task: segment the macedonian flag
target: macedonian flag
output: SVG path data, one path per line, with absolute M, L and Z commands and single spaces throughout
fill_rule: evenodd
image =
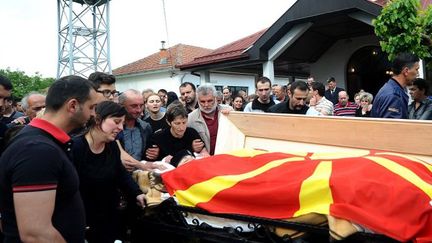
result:
M 348 220 L 400 241 L 432 242 L 432 166 L 416 158 L 390 152 L 374 151 L 364 151 L 345 153 L 309 153 L 305 154 L 271 153 L 253 150 L 229 154 L 223 154 L 190 162 L 162 175 L 163 180 L 168 192 L 176 197 L 181 205 L 201 208 L 213 213 L 231 213 L 275 219 L 286 219 L 313 213 L 328 215 Z

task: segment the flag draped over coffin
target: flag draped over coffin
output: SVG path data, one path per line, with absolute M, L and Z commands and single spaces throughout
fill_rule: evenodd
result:
M 285 219 L 312 213 L 324 214 L 346 219 L 393 238 L 401 241 L 414 240 L 418 242 L 432 242 L 432 166 L 415 158 L 395 153 L 374 151 L 330 154 L 320 153 L 311 153 L 299 155 L 283 153 L 268 153 L 256 150 L 235 154 L 224 154 L 190 162 L 161 176 L 170 195 L 175 195 L 181 205 L 197 207 L 216 213 L 229 213 L 277 219 Z

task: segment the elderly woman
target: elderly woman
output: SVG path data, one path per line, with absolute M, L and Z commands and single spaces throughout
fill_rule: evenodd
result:
M 201 156 L 208 156 L 208 153 L 200 136 L 196 130 L 187 126 L 188 114 L 183 105 L 179 102 L 173 102 L 167 109 L 166 120 L 170 128 L 166 128 L 158 132 L 153 134 L 152 141 L 152 145 L 156 145 L 160 148 L 158 159 L 156 160 L 162 160 L 169 163 L 174 155 L 180 151 L 184 150 L 188 150 Z
M 370 117 L 370 115 L 372 107 L 373 95 L 369 93 L 365 92 L 361 94 L 360 99 L 360 104 L 359 108 L 357 108 L 355 117 Z
M 120 159 L 120 152 L 115 140 L 119 132 L 123 130 L 123 125 L 127 111 L 121 106 L 111 101 L 103 101 L 96 107 L 96 116 L 89 126 L 89 130 L 83 135 L 74 138 L 73 155 L 73 160 L 76 167 L 80 180 L 80 191 L 84 204 L 88 229 L 86 238 L 89 243 L 96 242 L 113 242 L 118 238 L 120 217 L 118 208 L 120 200 L 119 189 L 131 199 L 136 199 L 137 203 L 144 207 L 145 196 L 123 166 Z

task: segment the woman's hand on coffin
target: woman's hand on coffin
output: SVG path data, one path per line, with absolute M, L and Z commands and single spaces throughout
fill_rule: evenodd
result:
M 201 152 L 204 147 L 205 144 L 204 143 L 201 139 L 195 139 L 194 141 L 193 139 L 192 146 L 193 152 L 199 153 L 200 152 Z
M 141 194 L 136 197 L 137 203 L 137 205 L 143 208 L 146 206 L 146 201 L 145 194 Z
M 142 160 L 142 161 L 137 164 L 139 165 L 136 165 L 136 168 L 144 171 L 152 171 L 156 169 L 163 170 L 164 170 L 168 168 L 162 164 L 164 163 L 159 163 L 149 162 Z
M 159 155 L 159 147 L 156 145 L 152 145 L 152 147 L 147 148 L 146 151 L 146 157 L 150 160 L 156 160 Z
M 128 158 L 124 157 L 126 158 L 122 158 L 122 163 L 126 169 L 126 170 L 130 172 L 135 170 L 135 169 L 139 167 L 140 162 L 133 158 L 132 157 Z
M 198 159 L 201 158 L 210 157 L 210 155 L 206 148 L 202 148 L 204 149 L 198 154 L 196 154 L 196 158 Z
M 162 159 L 162 162 L 169 163 L 172 161 L 170 160 L 174 157 L 172 155 L 168 155 Z

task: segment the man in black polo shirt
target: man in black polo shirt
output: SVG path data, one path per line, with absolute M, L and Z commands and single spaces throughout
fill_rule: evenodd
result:
M 41 119 L 36 118 L 18 134 L 8 146 L 0 160 L 0 208 L 5 238 L 5 242 L 84 242 L 84 233 L 85 225 L 84 210 L 79 191 L 79 180 L 75 169 L 69 157 L 71 142 L 67 132 L 85 124 L 93 113 L 97 100 L 97 94 L 92 84 L 86 79 L 76 76 L 66 76 L 53 83 L 48 92 L 46 99 L 46 111 Z
M 296 81 L 291 84 L 290 89 L 289 99 L 288 100 L 275 105 L 269 108 L 268 112 L 275 113 L 279 113 L 300 114 L 306 114 L 310 108 L 306 104 L 306 100 L 308 96 L 309 89 L 306 82 L 300 81 Z

